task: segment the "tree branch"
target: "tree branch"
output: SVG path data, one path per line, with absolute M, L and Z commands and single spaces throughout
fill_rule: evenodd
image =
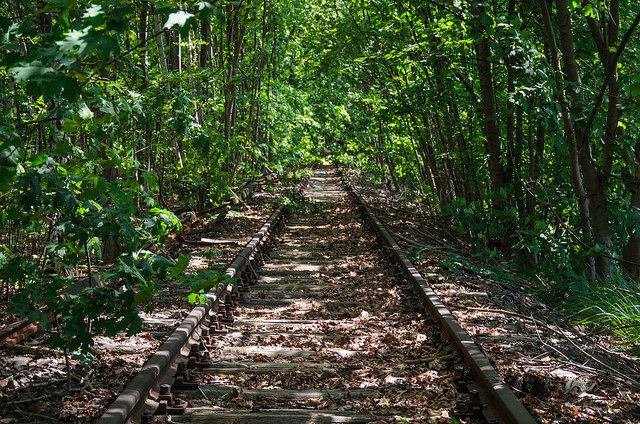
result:
M 582 146 L 586 143 L 589 133 L 600 105 L 602 104 L 607 87 L 616 69 L 619 57 L 629 41 L 633 33 L 640 22 L 640 13 L 636 15 L 636 16 L 631 26 L 624 35 L 622 40 L 615 53 L 612 61 L 611 61 L 604 80 L 600 89 L 593 108 L 585 126 L 582 139 L 579 145 Z

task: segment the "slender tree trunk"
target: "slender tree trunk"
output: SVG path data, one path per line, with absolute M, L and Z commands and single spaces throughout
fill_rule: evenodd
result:
M 538 0 L 541 10 L 550 53 L 550 58 L 554 69 L 555 77 L 557 98 L 560 104 L 561 108 L 562 119 L 564 127 L 564 137 L 567 144 L 569 154 L 570 174 L 571 179 L 578 205 L 579 210 L 580 226 L 585 237 L 591 239 L 591 231 L 588 200 L 583 184 L 578 157 L 578 151 L 576 145 L 576 133 L 574 130 L 571 113 L 567 104 L 560 65 L 560 58 L 553 27 L 549 12 L 546 4 L 546 0 Z M 594 281 L 596 272 L 594 258 L 588 256 L 587 261 L 587 273 L 590 279 Z M 566 44 L 572 43 L 572 40 L 565 40 Z M 577 69 L 575 69 L 574 79 L 577 74 Z M 565 33 L 564 38 L 569 37 Z
M 224 113 L 225 135 L 225 141 L 230 141 L 235 123 L 237 108 L 236 102 L 237 98 L 237 84 L 236 79 L 240 55 L 244 38 L 245 28 L 239 21 L 238 12 L 232 6 L 228 6 L 227 13 L 228 18 L 227 29 L 227 34 L 228 68 L 225 86 L 225 109 Z
M 526 213 L 525 206 L 525 202 L 523 192 L 523 185 L 521 172 L 523 145 L 523 125 L 524 119 L 522 106 L 518 105 L 516 108 L 516 119 L 514 143 L 511 150 L 513 169 L 512 175 L 513 183 L 514 195 L 519 216 L 524 218 Z
M 507 101 L 508 113 L 506 121 L 507 151 L 507 161 L 508 165 L 506 170 L 507 180 L 513 184 L 513 195 L 520 219 L 524 218 L 525 211 L 524 200 L 522 194 L 522 181 L 520 173 L 520 169 L 522 150 L 522 138 L 523 110 L 521 105 L 516 105 L 514 100 L 516 95 L 515 80 L 519 73 L 514 68 L 517 63 L 517 58 L 510 55 L 505 59 L 505 63 L 507 74 Z M 515 7 L 516 3 L 515 0 L 508 0 L 508 18 L 511 22 L 516 16 Z
M 623 180 L 626 188 L 630 193 L 630 207 L 635 210 L 636 215 L 640 214 L 640 142 L 636 143 L 633 153 L 629 151 L 628 158 L 629 168 L 623 169 Z M 640 232 L 637 228 L 640 224 L 638 220 L 634 224 L 634 228 L 628 230 L 628 240 L 623 249 L 623 265 L 625 273 L 634 279 L 640 278 Z
M 436 180 L 429 163 L 429 159 L 426 144 L 424 137 L 426 137 L 426 129 L 415 128 L 415 119 L 412 117 L 413 126 L 409 125 L 405 117 L 405 124 L 410 130 L 410 135 L 413 144 L 417 141 L 418 145 L 415 147 L 416 153 L 416 160 L 418 164 L 420 173 L 421 173 L 425 188 L 425 195 L 428 187 L 431 198 L 430 208 L 439 208 L 440 206 L 437 197 L 438 188 L 436 184 Z
M 477 67 L 481 92 L 482 109 L 485 122 L 484 127 L 484 132 L 489 159 L 489 164 L 492 188 L 494 192 L 501 193 L 506 186 L 507 176 L 503 164 L 500 136 L 496 113 L 495 97 L 491 64 L 491 50 L 489 44 L 489 39 L 486 35 L 482 17 L 484 12 L 482 7 L 474 7 L 474 13 L 476 17 L 476 22 L 480 37 L 475 46 Z M 500 242 L 502 249 L 510 249 L 516 242 L 515 234 L 516 226 L 512 219 L 506 217 L 502 222 L 504 228 Z M 503 199 L 495 203 L 494 207 L 505 212 L 509 207 L 508 199 Z
M 201 21 L 201 37 L 202 43 L 200 47 L 199 63 L 199 67 L 203 69 L 207 68 L 212 57 L 212 38 L 211 23 L 208 17 Z
M 436 158 L 436 152 L 432 142 L 431 120 L 426 112 L 422 114 L 423 130 L 422 135 L 419 140 L 421 148 L 425 156 L 434 180 L 434 187 L 437 193 L 437 202 L 435 202 L 440 208 L 447 203 L 446 196 L 446 191 L 444 184 L 442 173 L 443 172 L 442 167 L 438 166 Z
M 446 128 L 442 126 L 440 119 L 439 114 L 436 112 L 432 114 L 432 122 L 434 131 L 438 135 L 437 139 L 440 140 L 440 144 L 437 149 L 442 152 L 448 152 L 450 153 L 444 156 L 441 161 L 445 174 L 446 174 L 445 179 L 447 182 L 449 203 L 456 199 L 460 192 L 458 183 L 455 172 L 455 168 L 452 161 L 451 156 L 454 152 L 453 145 L 449 136 L 448 129 L 451 128 L 445 118 Z
M 164 41 L 161 34 L 156 39 L 157 43 L 158 53 L 160 61 L 160 68 L 163 75 L 166 75 L 168 71 L 167 62 L 165 52 Z M 160 20 L 158 15 L 154 13 L 153 18 L 154 24 L 154 28 L 157 33 L 161 31 Z
M 399 190 L 398 178 L 396 173 L 395 168 L 388 156 L 384 152 L 385 141 L 383 128 L 381 119 L 378 116 L 378 133 L 377 138 L 378 144 L 380 148 L 380 153 L 381 157 L 385 164 L 387 168 L 392 181 L 393 187 L 396 192 Z
M 574 131 L 579 162 L 585 186 L 591 220 L 591 234 L 594 242 L 604 248 L 607 253 L 611 251 L 611 239 L 608 216 L 608 208 L 606 196 L 608 181 L 608 176 L 596 167 L 592 152 L 588 132 L 574 124 Z M 577 85 L 581 84 L 575 52 L 571 22 L 571 17 L 566 0 L 556 0 L 562 53 L 563 53 L 564 74 L 568 82 Z M 601 254 L 595 258 L 595 273 L 602 281 L 610 281 L 612 277 L 610 260 Z M 569 91 L 575 111 L 585 102 L 581 95 L 571 88 Z M 574 120 L 581 117 L 579 112 L 572 112 Z M 607 140 L 605 140 L 605 156 L 607 147 Z
M 485 121 L 485 134 L 488 150 L 492 187 L 493 191 L 498 192 L 505 186 L 506 176 L 503 165 L 500 138 L 496 115 L 495 96 L 493 86 L 493 78 L 490 59 L 491 55 L 489 44 L 489 40 L 485 35 L 481 35 L 481 37 L 476 44 L 476 56 L 481 95 L 482 108 Z M 481 10 L 477 12 L 478 18 L 478 28 L 481 34 L 485 31 L 485 26 L 481 23 L 480 14 L 483 13 Z
M 459 109 L 457 103 L 453 102 L 449 102 L 449 108 L 453 116 L 452 120 L 455 122 L 457 146 L 461 156 L 459 165 L 462 170 L 463 179 L 463 183 L 465 187 L 466 203 L 472 203 L 476 198 L 475 194 L 479 189 L 477 181 L 476 173 L 473 169 L 473 155 L 471 151 L 472 145 L 465 140 Z

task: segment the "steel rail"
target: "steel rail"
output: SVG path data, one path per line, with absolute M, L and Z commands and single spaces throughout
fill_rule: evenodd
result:
M 152 393 L 157 392 L 159 387 L 175 370 L 175 362 L 181 355 L 188 356 L 190 342 L 194 340 L 196 331 L 206 320 L 211 314 L 215 314 L 219 306 L 233 290 L 233 282 L 221 285 L 209 291 L 206 295 L 207 300 L 205 304 L 195 306 L 170 336 L 147 361 L 142 368 L 99 419 L 97 424 L 123 424 L 143 413 L 146 406 L 147 399 Z M 225 281 L 231 281 L 241 275 L 249 265 L 252 258 L 261 246 L 269 234 L 282 222 L 286 207 L 283 203 L 276 209 L 235 258 L 225 272 Z M 295 187 L 298 194 L 302 191 L 308 181 L 308 177 Z
M 464 330 L 418 270 L 364 200 L 351 186 L 343 175 L 343 185 L 358 207 L 368 223 L 375 231 L 386 247 L 391 250 L 399 266 L 408 281 L 412 283 L 414 289 L 424 301 L 427 311 L 436 321 L 440 323 L 449 340 L 462 356 L 465 362 L 476 377 L 481 397 L 488 403 L 483 411 L 488 419 L 496 419 L 503 424 L 537 424 L 534 419 L 509 387 L 502 379 L 487 358 L 473 341 L 467 331 Z

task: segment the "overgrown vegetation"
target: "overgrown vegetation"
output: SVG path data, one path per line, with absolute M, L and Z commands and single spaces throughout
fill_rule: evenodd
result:
M 446 214 L 481 250 L 506 255 L 521 275 L 540 275 L 539 292 L 580 312 L 579 319 L 620 327 L 623 335 L 637 341 L 638 279 L 640 272 L 640 181 L 638 43 L 639 4 L 629 2 L 506 1 L 366 1 L 362 2 L 286 1 L 147 2 L 89 0 L 74 2 L 10 1 L 0 6 L 0 76 L 2 100 L 0 115 L 0 277 L 3 293 L 24 316 L 46 320 L 39 308 L 48 304 L 63 316 L 55 324 L 63 344 L 73 349 L 90 345 L 90 331 L 135 331 L 139 324 L 135 310 L 155 291 L 162 275 L 180 275 L 173 260 L 152 254 L 149 245 L 163 243 L 167 233 L 181 225 L 173 212 L 211 210 L 224 204 L 251 181 L 307 164 L 334 161 L 372 175 L 398 194 L 424 203 L 435 214 Z M 314 207 L 294 198 L 289 206 L 302 210 Z
M 287 34 L 300 23 L 301 5 L 263 2 L 159 2 L 101 1 L 60 2 L 14 1 L 0 5 L 0 79 L 3 102 L 0 116 L 0 280 L 3 296 L 12 302 L 14 311 L 53 329 L 57 346 L 88 351 L 92 334 L 135 333 L 141 327 L 137 312 L 156 291 L 163 278 L 181 278 L 189 258 L 175 260 L 151 253 L 161 251 L 166 235 L 181 226 L 174 212 L 211 210 L 232 201 L 263 175 L 283 172 L 311 159 L 310 138 L 304 128 L 310 126 L 304 113 L 296 107 L 302 95 L 289 83 L 291 47 L 284 42 Z M 220 271 L 208 270 L 187 278 L 194 291 L 190 301 L 219 282 Z
M 569 307 L 578 312 L 579 319 L 610 325 L 610 317 L 620 313 L 634 321 L 640 298 L 631 292 L 640 270 L 639 213 L 638 83 L 637 73 L 640 9 L 634 2 L 572 2 L 560 1 L 459 2 L 370 2 L 342 5 L 336 14 L 325 17 L 333 38 L 323 44 L 318 74 L 306 80 L 309 90 L 319 90 L 331 100 L 333 114 L 317 108 L 331 125 L 325 125 L 322 140 L 338 161 L 373 176 L 399 195 L 419 200 L 435 214 L 445 214 L 469 239 L 481 255 L 498 252 L 516 273 L 529 278 L 541 297 L 559 307 Z M 626 332 L 636 332 L 638 327 L 628 326 Z

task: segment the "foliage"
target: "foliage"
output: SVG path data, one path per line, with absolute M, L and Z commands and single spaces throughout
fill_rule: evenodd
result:
M 321 207 L 319 203 L 318 203 L 312 199 L 300 194 L 293 190 L 289 190 L 286 196 L 280 199 L 276 204 L 283 204 L 289 212 L 296 214 L 304 214 L 315 213 L 319 211 Z
M 523 275 L 537 274 L 544 279 L 541 295 L 574 296 L 573 280 L 612 288 L 640 275 L 640 148 L 638 144 L 638 34 L 633 22 L 640 9 L 635 2 L 549 2 L 372 1 L 331 3 L 324 0 L 186 2 L 79 1 L 38 3 L 30 0 L 0 4 L 0 160 L 0 278 L 25 316 L 46 320 L 38 308 L 46 304 L 63 314 L 55 326 L 62 344 L 87 349 L 90 331 L 136 331 L 136 312 L 155 291 L 173 260 L 154 257 L 149 246 L 163 243 L 169 231 L 180 224 L 171 211 L 212 209 L 227 202 L 234 188 L 270 173 L 285 174 L 301 165 L 334 161 L 366 173 L 401 197 L 419 200 L 434 214 L 445 213 L 480 249 L 505 255 Z M 103 287 L 88 286 L 68 296 L 64 289 L 92 275 L 106 279 Z M 215 269 L 192 277 L 197 291 L 217 285 Z M 295 196 L 287 206 L 302 213 L 316 207 Z M 559 70 L 552 47 L 558 45 Z
M 567 292 L 567 304 L 577 310 L 576 318 L 579 323 L 600 326 L 611 329 L 623 339 L 636 345 L 640 340 L 640 329 L 637 325 L 640 321 L 640 284 L 636 281 L 621 278 L 611 286 L 605 286 L 582 280 L 576 281 L 571 291 Z
M 0 281 L 13 298 L 14 311 L 51 329 L 57 346 L 88 351 L 93 334 L 135 333 L 141 328 L 139 314 L 165 279 L 179 279 L 193 289 L 192 301 L 221 282 L 223 277 L 216 269 L 186 276 L 187 256 L 176 261 L 150 252 L 160 250 L 169 232 L 180 229 L 180 222 L 171 211 L 180 207 L 201 210 L 220 205 L 230 197 L 231 188 L 272 169 L 283 170 L 311 157 L 294 146 L 310 138 L 299 130 L 302 122 L 309 119 L 296 111 L 302 95 L 278 77 L 287 49 L 274 41 L 288 31 L 286 18 L 296 18 L 295 4 L 272 5 L 258 1 L 189 4 L 167 1 L 159 3 L 86 1 L 49 3 L 44 7 L 31 1 L 6 3 L 0 7 L 0 90 L 4 99 L 0 113 Z M 217 55 L 212 34 L 229 33 Z M 247 49 L 241 57 L 233 53 Z
M 567 303 L 568 298 L 583 299 L 573 288 L 572 280 L 609 288 L 619 287 L 621 279 L 639 277 L 638 224 L 640 157 L 637 145 L 637 77 L 632 70 L 639 58 L 638 33 L 632 23 L 640 10 L 635 3 L 586 3 L 572 2 L 566 11 L 560 2 L 399 2 L 377 1 L 339 4 L 334 15 L 317 14 L 303 42 L 313 54 L 303 67 L 310 70 L 303 84 L 312 95 L 315 120 L 319 123 L 318 144 L 337 161 L 374 178 L 401 196 L 418 199 L 435 213 L 444 213 L 470 240 L 478 252 L 492 252 L 510 262 L 521 276 L 541 278 L 540 294 L 558 305 L 579 308 L 589 303 Z M 619 48 L 627 30 L 631 36 L 617 60 L 617 80 L 606 79 L 606 58 Z M 550 46 L 551 39 L 558 46 L 562 69 L 556 70 Z M 546 31 L 542 3 L 548 6 L 551 34 Z M 621 96 L 613 102 L 607 93 L 620 89 Z M 575 80 L 569 63 L 571 54 L 575 54 Z M 572 32 L 573 45 L 568 44 L 567 30 Z M 609 34 L 602 42 L 597 34 Z M 598 104 L 598 89 L 604 95 Z
M 448 273 L 463 275 L 468 272 L 495 280 L 504 286 L 513 287 L 515 278 L 514 275 L 504 270 L 502 265 L 498 262 L 499 256 L 498 252 L 495 250 L 485 250 L 476 255 L 473 262 L 455 253 L 449 253 L 446 258 L 439 263 Z
M 45 328 L 51 327 L 48 317 L 53 317 L 56 330 L 54 341 L 57 345 L 85 351 L 92 345 L 91 334 L 100 333 L 114 335 L 121 330 L 133 334 L 139 330 L 141 322 L 135 309 L 146 302 L 157 289 L 154 280 L 171 268 L 171 263 L 164 258 L 141 249 L 148 242 L 162 243 L 170 231 L 180 226 L 178 219 L 170 211 L 154 208 L 138 217 L 134 216 L 134 209 L 122 193 L 122 187 L 107 182 L 102 178 L 86 179 L 68 172 L 50 157 L 40 155 L 22 165 L 24 169 L 15 185 L 15 202 L 7 213 L 7 221 L 31 231 L 42 231 L 42 221 L 48 218 L 47 243 L 40 254 L 28 256 L 6 249 L 7 262 L 0 270 L 0 278 L 7 284 L 18 287 L 13 306 L 16 312 L 34 321 L 40 320 Z M 110 271 L 94 274 L 97 280 L 65 276 L 63 271 L 74 269 L 85 263 L 91 273 L 91 257 L 99 258 L 103 255 L 100 248 L 115 243 L 119 246 L 115 265 Z M 102 206 L 96 200 L 103 200 L 109 206 Z M 47 313 L 40 309 L 47 306 Z

